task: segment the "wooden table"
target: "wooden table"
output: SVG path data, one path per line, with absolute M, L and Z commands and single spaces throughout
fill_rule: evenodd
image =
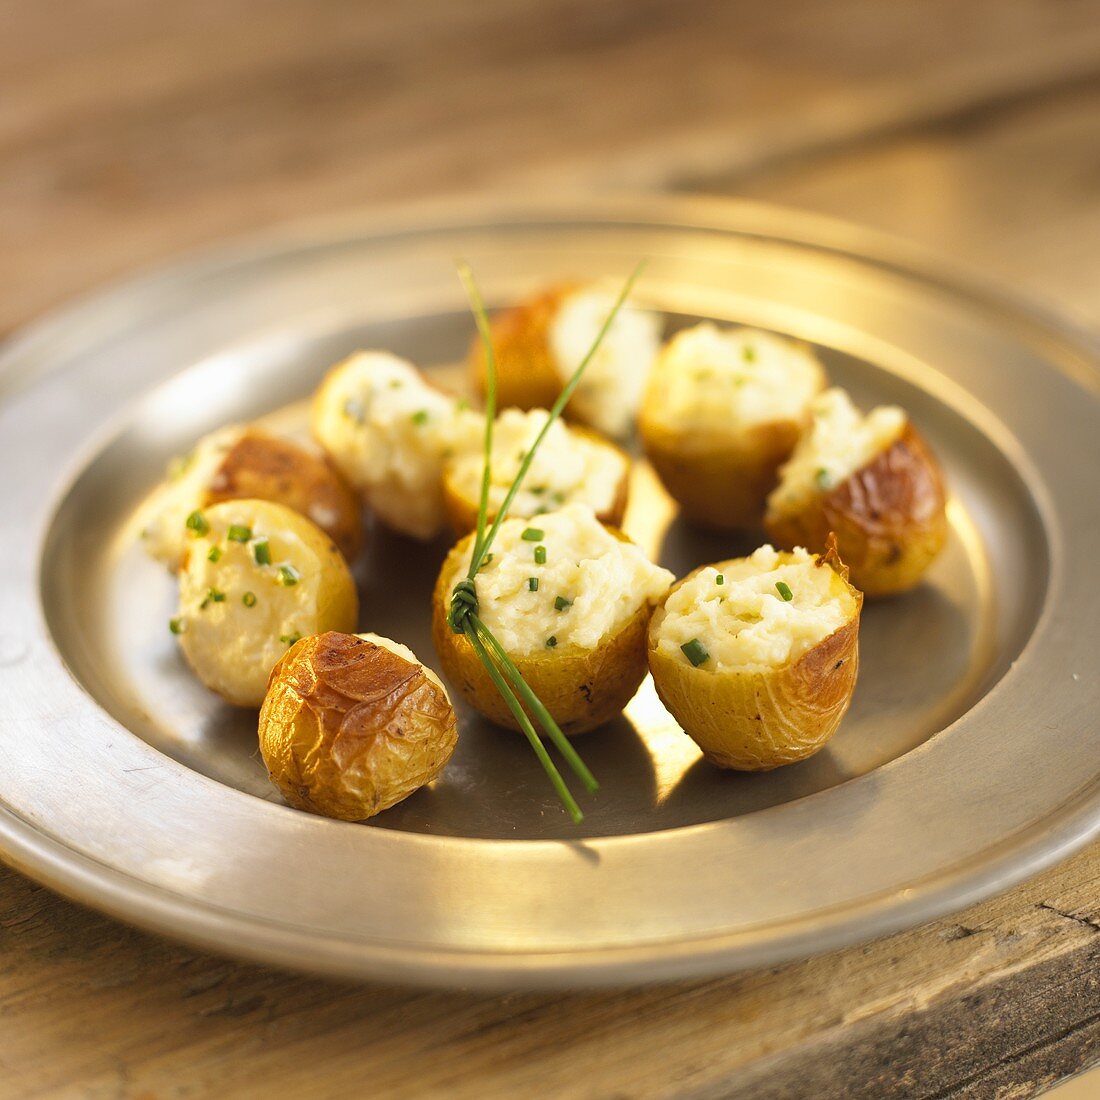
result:
M 857 220 L 920 242 L 1095 325 L 1100 316 L 1100 10 L 1094 2 L 805 0 L 753 9 L 720 0 L 539 3 L 529 0 L 370 5 L 358 0 L 193 0 L 188 4 L 0 0 L 0 331 L 7 331 L 77 292 L 183 250 L 287 219 L 411 197 L 494 192 L 672 188 L 751 196 Z M 1092 849 L 1008 895 L 908 934 L 798 964 L 703 983 L 577 995 L 488 996 L 346 986 L 223 961 L 140 934 L 59 899 L 11 872 L 0 870 L 0 1095 L 122 1097 L 297 1095 L 652 1097 L 1029 1096 L 1100 1055 L 1100 850 Z

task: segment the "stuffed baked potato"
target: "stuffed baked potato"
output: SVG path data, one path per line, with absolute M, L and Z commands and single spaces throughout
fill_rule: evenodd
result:
M 203 683 L 234 705 L 258 707 L 263 700 L 271 668 L 299 638 L 328 630 L 353 631 L 358 613 L 357 591 L 347 565 L 334 543 L 316 525 L 283 505 L 257 500 L 232 500 L 193 513 L 188 522 L 190 536 L 179 578 L 179 610 L 171 625 L 189 665 Z
M 599 286 L 572 283 L 556 286 L 495 316 L 491 328 L 497 371 L 497 407 L 550 408 L 588 351 L 614 305 L 616 296 Z M 631 434 L 645 378 L 659 348 L 662 320 L 658 314 L 627 305 L 620 311 L 578 385 L 566 410 L 568 416 L 614 438 Z M 469 359 L 474 385 L 484 394 L 488 375 L 481 341 L 473 341 Z
M 272 782 L 292 807 L 334 818 L 355 821 L 369 818 L 399 802 L 434 779 L 450 759 L 457 741 L 456 716 L 440 679 L 403 645 L 375 635 L 328 632 L 299 640 L 274 666 L 259 718 L 259 744 Z
M 649 377 L 639 415 L 639 431 L 645 451 L 659 478 L 689 520 L 714 529 L 758 527 L 763 517 L 765 498 L 776 482 L 778 468 L 790 455 L 809 416 L 809 404 L 824 385 L 824 373 L 812 350 L 774 334 L 743 328 L 722 329 L 708 322 L 678 333 L 662 351 Z
M 566 735 L 583 733 L 615 717 L 632 697 L 646 673 L 645 636 L 651 611 L 673 578 L 669 572 L 652 564 L 627 537 L 600 524 L 585 506 L 573 505 L 531 520 L 509 518 L 502 523 L 489 560 L 476 577 L 480 616 Z M 453 589 L 468 571 L 474 536 L 467 536 L 454 547 L 443 564 L 433 595 L 433 637 L 445 675 L 466 702 L 499 726 L 520 728 L 465 635 L 455 634 L 447 621 Z
M 142 538 L 147 551 L 174 571 L 179 568 L 188 542 L 187 517 L 195 511 L 229 499 L 261 499 L 284 505 L 310 519 L 335 542 L 348 561 L 354 561 L 360 550 L 362 538 L 362 514 L 357 496 L 325 459 L 307 448 L 252 425 L 237 425 L 215 431 L 199 441 L 189 454 L 172 462 L 168 478 L 151 497 L 143 517 Z
M 831 532 L 835 534 L 840 555 L 848 565 L 853 583 L 869 596 L 884 596 L 914 588 L 943 546 L 947 536 L 946 497 L 941 469 L 924 439 L 899 407 L 879 407 L 863 417 L 841 389 L 833 388 L 814 401 L 812 424 L 781 473 L 781 482 L 769 497 L 765 526 L 770 538 L 781 547 L 802 545 L 821 552 Z
M 555 420 L 537 450 L 520 489 L 508 510 L 511 516 L 532 517 L 556 510 L 571 502 L 588 505 L 600 521 L 615 527 L 621 524 L 627 503 L 631 462 L 625 451 L 596 433 Z M 491 522 L 549 414 L 541 408 L 526 413 L 508 408 L 498 416 L 494 426 L 488 518 Z M 459 536 L 476 528 L 484 463 L 482 446 L 465 447 L 444 462 L 443 489 L 445 506 L 453 529 Z
M 858 635 L 862 595 L 848 583 L 847 572 L 832 551 L 820 558 L 801 549 L 781 553 L 766 545 L 750 556 L 698 568 L 674 586 L 652 617 L 648 634 L 649 664 L 660 700 L 710 761 L 721 767 L 748 771 L 767 770 L 802 760 L 819 750 L 836 730 L 850 703 L 858 672 Z

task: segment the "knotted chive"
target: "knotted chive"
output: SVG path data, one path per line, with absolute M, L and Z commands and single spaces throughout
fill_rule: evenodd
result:
M 584 817 L 542 742 L 527 712 L 532 714 L 590 792 L 598 790 L 598 784 L 541 701 L 522 677 L 520 671 L 478 615 L 476 579 L 491 545 L 520 488 L 537 451 L 554 420 L 558 419 L 628 296 L 643 267 L 640 263 L 626 282 L 586 355 L 561 391 L 532 446 L 520 456 L 521 464 L 490 527 L 487 520 L 491 473 L 492 433 L 496 410 L 497 384 L 495 353 L 487 313 L 469 265 L 458 264 L 459 276 L 469 297 L 485 355 L 487 374 L 483 472 L 475 538 L 467 577 L 455 586 L 448 618 L 451 631 L 465 635 L 515 719 L 527 737 L 555 789 L 576 824 Z M 524 540 L 539 541 L 545 534 L 530 527 L 523 534 Z M 534 548 L 535 561 L 542 565 L 546 560 L 545 545 Z M 547 649 L 558 645 L 553 635 L 545 642 Z

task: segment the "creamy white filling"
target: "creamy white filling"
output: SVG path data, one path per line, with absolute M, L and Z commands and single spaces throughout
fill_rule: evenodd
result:
M 650 376 L 646 415 L 670 431 L 728 434 L 764 423 L 805 420 L 810 402 L 824 385 L 824 373 L 814 353 L 804 345 L 768 332 L 743 327 L 721 328 L 707 321 L 677 334 L 666 344 Z
M 631 432 L 649 371 L 658 353 L 663 320 L 659 314 L 626 304 L 619 312 L 586 370 L 573 396 L 573 405 L 582 420 L 606 434 L 622 438 Z M 560 303 L 549 325 L 548 341 L 555 367 L 563 383 L 572 375 L 590 349 L 616 300 L 616 295 L 600 287 L 586 286 L 566 295 Z
M 559 509 L 566 503 L 583 503 L 598 514 L 609 510 L 617 498 L 628 464 L 626 457 L 615 447 L 571 429 L 558 419 L 552 424 L 535 454 L 522 486 L 509 509 L 509 515 L 532 516 Z M 506 408 L 495 421 L 491 464 L 490 507 L 494 512 L 501 506 L 524 458 L 531 449 L 549 414 L 541 408 L 527 412 Z M 467 447 L 447 464 L 447 473 L 452 486 L 470 500 L 479 500 L 483 470 L 483 446 Z
M 346 478 L 361 492 L 369 506 L 388 526 L 420 538 L 434 537 L 445 523 L 441 484 L 443 462 L 456 448 L 477 435 L 479 416 L 460 410 L 455 399 L 428 385 L 414 365 L 387 352 L 360 352 L 336 368 L 325 384 L 322 400 L 314 412 L 313 427 L 319 441 Z
M 658 629 L 657 648 L 685 663 L 692 663 L 681 647 L 698 641 L 709 656 L 697 667 L 710 671 L 779 667 L 797 659 L 845 623 L 853 611 L 853 600 L 830 567 L 816 564 L 815 556 L 800 548 L 785 556 L 766 544 L 747 557 L 701 569 L 668 597 Z M 792 597 L 786 601 L 777 584 L 785 584 Z
M 622 541 L 607 531 L 584 505 L 572 505 L 533 519 L 505 519 L 492 546 L 492 559 L 478 574 L 476 584 L 482 619 L 511 656 L 524 656 L 545 650 L 575 647 L 591 650 L 623 627 L 642 606 L 658 602 L 674 579 L 672 573 L 651 563 L 636 545 Z M 467 556 L 447 579 L 447 592 L 465 575 L 470 563 Z M 537 562 L 539 546 L 545 548 L 545 564 Z
M 899 438 L 907 422 L 906 412 L 895 406 L 880 406 L 863 416 L 843 389 L 833 387 L 822 394 L 811 404 L 811 425 L 800 439 L 790 459 L 780 470 L 780 482 L 768 499 L 768 510 L 776 514 L 787 515 L 801 511 L 819 495 L 836 487 L 870 462 Z

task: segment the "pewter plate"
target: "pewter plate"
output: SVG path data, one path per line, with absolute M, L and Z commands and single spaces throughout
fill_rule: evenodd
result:
M 0 354 L 0 693 L 0 853 L 15 866 L 69 895 L 135 923 L 229 953 L 341 975 L 495 987 L 561 986 L 674 978 L 773 963 L 910 926 L 1004 888 L 1082 845 L 1100 829 L 1099 675 L 1100 615 L 1100 355 L 1090 339 L 849 228 L 754 205 L 654 199 L 452 211 L 379 226 L 352 222 L 299 231 L 198 258 L 93 297 L 30 330 Z M 561 812 L 525 742 L 463 715 L 460 747 L 441 780 L 366 825 L 341 824 L 289 810 L 268 786 L 256 749 L 254 714 L 223 707 L 188 676 L 167 630 L 173 584 L 135 545 L 135 511 L 172 455 L 224 422 L 267 416 L 300 427 L 300 404 L 334 360 L 360 346 L 387 346 L 453 381 L 472 329 L 451 261 L 459 254 L 473 261 L 491 303 L 502 304 L 562 276 L 622 277 L 641 256 L 650 260 L 638 291 L 668 314 L 670 330 L 702 317 L 758 325 L 813 342 L 834 379 L 864 403 L 903 403 L 941 457 L 950 483 L 951 541 L 919 591 L 865 608 L 860 679 L 852 709 L 831 745 L 808 762 L 767 775 L 724 774 L 705 764 L 645 684 L 621 720 L 584 738 L 582 751 L 603 785 L 578 829 Z M 445 545 L 418 546 L 376 531 L 361 569 L 362 627 L 403 640 L 431 663 L 428 594 Z M 686 527 L 643 464 L 625 527 L 675 572 L 749 549 L 755 540 L 700 535 Z

